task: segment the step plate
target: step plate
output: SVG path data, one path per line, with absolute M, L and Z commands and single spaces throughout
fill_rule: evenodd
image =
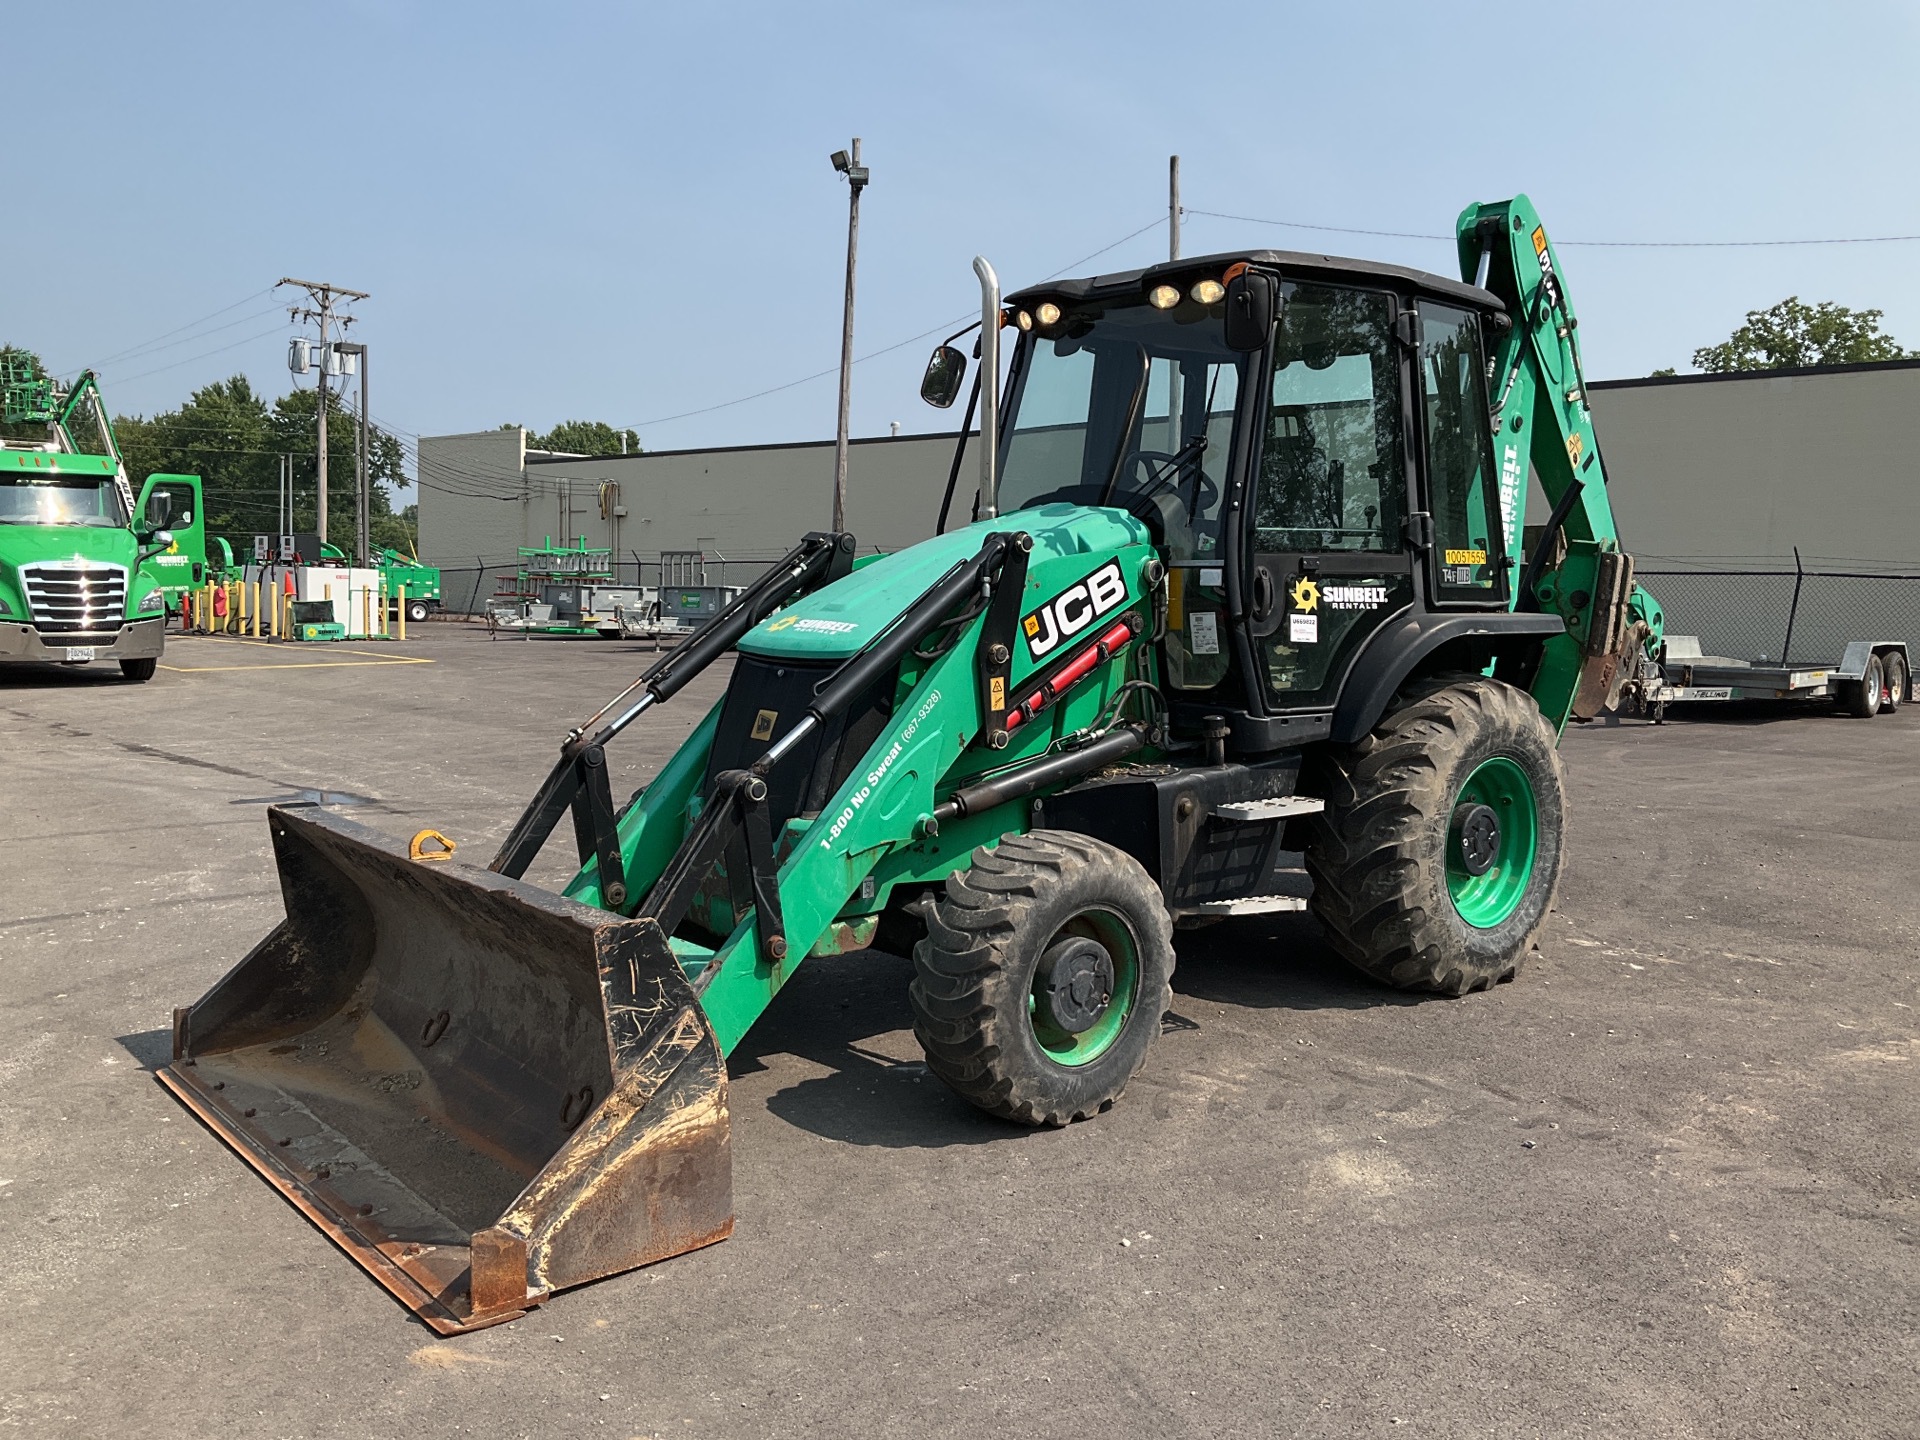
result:
M 1309 902 L 1304 897 L 1289 895 L 1263 895 L 1202 902 L 1180 907 L 1180 914 L 1199 916 L 1240 916 L 1305 910 Z
M 1214 806 L 1212 813 L 1222 818 L 1245 822 L 1269 820 L 1322 812 L 1326 806 L 1322 799 L 1302 796 L 1290 796 L 1245 801 L 1227 802 Z

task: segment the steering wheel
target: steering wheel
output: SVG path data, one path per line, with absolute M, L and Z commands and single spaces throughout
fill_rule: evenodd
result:
M 1182 476 L 1180 455 L 1159 451 L 1137 450 L 1130 453 L 1121 468 L 1124 475 L 1137 467 L 1147 467 L 1150 479 L 1149 484 L 1127 497 L 1126 508 L 1133 513 L 1139 513 L 1135 507 L 1148 500 L 1163 487 L 1171 485 L 1177 497 Z M 1212 509 L 1218 497 L 1218 488 L 1202 469 L 1200 452 L 1194 451 L 1186 455 L 1185 464 L 1193 469 L 1194 496 L 1188 507 L 1189 522 Z

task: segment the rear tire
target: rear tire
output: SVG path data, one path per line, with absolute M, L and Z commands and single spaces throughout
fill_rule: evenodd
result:
M 1910 679 L 1905 658 L 1898 652 L 1889 652 L 1882 659 L 1885 690 L 1883 709 L 1889 713 L 1897 710 L 1907 699 Z
M 1325 811 L 1312 820 L 1304 862 L 1315 884 L 1311 906 L 1337 952 L 1367 974 L 1397 988 L 1459 995 L 1514 978 L 1545 922 L 1563 866 L 1565 786 L 1552 729 L 1530 696 L 1506 683 L 1475 677 L 1434 684 L 1385 717 L 1367 738 L 1326 758 Z
M 157 668 L 157 656 L 147 658 L 123 659 L 119 663 L 124 679 L 132 683 L 145 683 L 153 677 Z
M 909 990 L 916 1030 L 930 1070 L 968 1102 L 990 1114 L 1028 1125 L 1060 1127 L 1108 1109 L 1142 1065 L 1171 1002 L 1170 977 L 1175 964 L 1170 923 L 1159 886 L 1131 855 L 1075 832 L 1039 830 L 975 851 L 971 868 L 949 875 L 943 893 L 928 910 L 927 936 L 914 949 L 916 976 Z
M 1878 655 L 1869 657 L 1860 680 L 1847 682 L 1840 696 L 1841 708 L 1853 718 L 1867 719 L 1874 717 L 1881 707 L 1884 679 L 1884 674 L 1881 659 Z

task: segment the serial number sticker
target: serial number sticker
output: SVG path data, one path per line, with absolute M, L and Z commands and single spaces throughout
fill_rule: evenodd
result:
M 1219 653 L 1219 641 L 1216 615 L 1210 611 L 1192 611 L 1188 618 L 1189 646 L 1194 655 L 1214 655 Z
M 65 647 L 65 659 L 69 661 L 92 661 L 95 657 L 95 647 L 87 646 Z
M 1484 565 L 1488 562 L 1485 549 L 1459 548 L 1445 550 L 1445 563 L 1454 566 L 1471 566 Z
M 1318 616 L 1313 614 L 1296 614 L 1289 615 L 1289 642 L 1294 643 L 1318 643 Z

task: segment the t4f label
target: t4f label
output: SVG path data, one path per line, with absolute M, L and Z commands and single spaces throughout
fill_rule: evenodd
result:
M 1069 587 L 1024 617 L 1021 626 L 1030 656 L 1037 661 L 1127 602 L 1127 587 L 1117 556 L 1082 580 Z

